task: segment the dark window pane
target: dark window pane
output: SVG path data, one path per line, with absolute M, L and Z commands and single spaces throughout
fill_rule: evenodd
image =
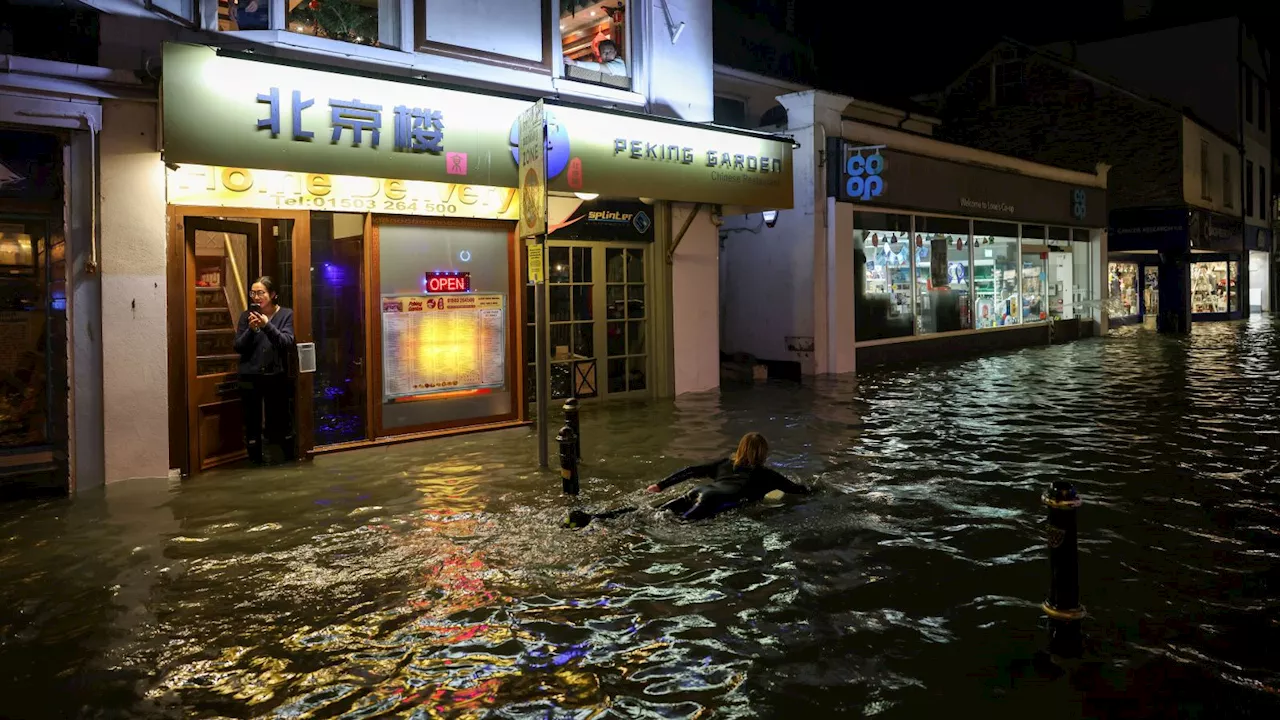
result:
M 1071 230 L 1067 228 L 1057 227 L 1049 227 L 1048 232 L 1048 239 L 1055 241 L 1069 241 L 1071 238 Z
M 581 286 L 573 286 L 572 290 L 573 298 L 573 319 L 578 321 L 593 320 L 592 293 L 593 287 L 589 285 L 583 285 Z
M 525 309 L 527 316 L 531 321 L 535 317 L 536 307 L 536 286 L 532 285 L 526 285 L 525 295 L 526 295 L 525 301 L 526 305 Z
M 525 361 L 531 363 L 536 361 L 536 328 L 532 325 L 527 325 L 525 334 L 526 336 L 525 357 Z
M 549 310 L 549 317 L 551 322 L 564 322 L 571 320 L 571 308 L 570 299 L 571 295 L 569 286 L 552 286 L 549 290 L 550 297 Z
M 889 231 L 900 233 L 910 232 L 911 217 L 907 215 L 893 215 L 877 213 L 855 212 L 854 217 L 854 230 Z
M 625 282 L 625 259 L 623 250 L 614 248 L 606 249 L 606 279 L 608 283 Z
M 1022 228 L 1022 237 L 1028 239 L 1044 240 L 1046 237 L 1046 227 L 1042 225 L 1033 225 L 1025 224 L 1021 226 Z
M 573 282 L 577 283 L 592 282 L 592 248 L 588 247 L 576 247 L 572 249 L 573 271 Z
M 536 384 L 536 366 L 532 364 L 528 364 L 526 370 L 525 378 L 526 394 L 529 403 L 534 403 L 537 401 Z
M 574 341 L 573 352 L 577 355 L 583 358 L 589 358 L 594 357 L 594 325 L 591 323 L 574 323 Z
M 646 352 L 645 333 L 645 322 L 642 320 L 628 322 L 628 339 L 627 354 L 632 355 L 644 354 Z
M 642 319 L 645 317 L 644 286 L 640 285 L 632 285 L 628 287 L 628 317 L 632 319 Z
M 644 250 L 627 250 L 628 260 L 627 281 L 631 283 L 644 283 Z
M 621 319 L 625 317 L 626 294 L 626 290 L 625 286 L 619 285 L 609 285 L 607 288 L 607 319 Z
M 564 399 L 571 396 L 572 363 L 556 363 L 551 365 L 550 372 L 551 397 L 554 399 Z
M 646 358 L 629 358 L 628 390 L 633 391 L 642 390 L 646 389 Z
M 549 283 L 566 283 L 570 281 L 570 249 L 565 247 L 552 247 L 547 250 L 547 278 Z
M 627 388 L 627 359 L 608 360 L 608 392 L 613 393 L 625 392 Z
M 987 221 L 974 221 L 974 236 L 992 236 L 1012 238 L 1018 238 L 1018 225 L 1016 224 Z
M 626 354 L 625 331 L 625 322 L 609 322 L 607 329 L 607 348 L 609 356 L 618 356 Z
M 572 325 L 567 323 L 550 325 L 550 333 L 549 354 L 551 358 L 563 360 L 567 358 L 571 342 Z

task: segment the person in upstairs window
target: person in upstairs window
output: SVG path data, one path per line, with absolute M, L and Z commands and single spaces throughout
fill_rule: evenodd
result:
M 565 59 L 566 65 L 581 67 L 585 69 L 598 71 L 603 74 L 623 77 L 627 77 L 627 68 L 624 60 L 620 58 L 617 46 L 612 40 L 602 40 L 598 46 L 599 62 L 593 61 L 577 61 L 567 57 Z
M 711 480 L 660 506 L 659 510 L 669 512 L 686 521 L 702 520 L 732 509 L 762 500 L 770 493 L 776 491 L 791 494 L 809 494 L 811 490 L 790 480 L 765 465 L 769 451 L 767 442 L 761 434 L 752 432 L 744 435 L 732 456 L 705 464 L 687 467 L 648 487 L 647 492 L 656 493 L 688 480 L 695 479 Z M 616 510 L 593 514 L 574 510 L 564 524 L 569 527 L 582 528 L 594 519 L 612 518 L 637 510 L 634 506 Z

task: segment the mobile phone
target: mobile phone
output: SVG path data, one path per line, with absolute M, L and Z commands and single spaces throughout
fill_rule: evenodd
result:
M 262 311 L 261 305 L 257 303 L 251 303 L 248 307 L 248 312 L 261 313 Z

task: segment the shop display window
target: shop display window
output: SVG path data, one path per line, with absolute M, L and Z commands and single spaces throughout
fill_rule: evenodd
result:
M 1089 314 L 1087 306 L 1090 296 L 1090 247 L 1087 240 L 1072 240 L 1072 230 L 1065 228 L 1049 227 L 1047 233 L 1046 281 L 1045 294 L 1047 311 L 1051 319 L 1087 318 Z
M 972 275 L 971 271 L 969 221 L 964 219 L 944 218 L 917 216 L 915 220 L 914 243 L 917 327 L 920 333 L 947 332 L 973 328 L 970 284 Z
M 1018 324 L 1020 314 L 1019 285 L 1018 228 L 1016 224 L 974 221 L 973 255 L 976 310 L 975 324 L 979 328 L 988 328 Z
M 1240 311 L 1240 293 L 1238 284 L 1239 274 L 1239 261 L 1227 261 L 1228 271 L 1228 312 L 1234 313 Z
M 625 0 L 561 0 L 559 26 L 566 78 L 602 84 L 630 90 L 631 61 L 626 32 L 627 7 Z
M 868 213 L 856 213 L 854 219 L 855 291 L 855 334 L 858 341 L 909 336 L 913 334 L 912 293 L 912 255 L 915 248 L 910 236 L 911 216 Z
M 1045 225 L 1022 225 L 1021 265 L 1020 278 L 1021 302 L 1021 318 L 1024 323 L 1045 321 L 1049 316 L 1049 293 L 1047 271 L 1049 253 Z
M 1159 314 L 1159 268 L 1155 266 L 1144 266 L 1143 271 L 1143 303 L 1142 310 L 1145 315 L 1154 316 Z
M 377 227 L 379 305 L 381 386 L 370 388 L 381 400 L 381 427 L 384 432 L 405 431 L 503 415 L 513 411 L 513 390 L 509 385 L 507 329 L 511 312 L 508 231 L 505 226 L 482 224 L 421 225 L 398 219 L 380 218 Z M 431 291 L 427 276 L 442 273 L 466 274 L 467 291 Z
M 1127 316 L 1139 314 L 1138 293 L 1138 265 L 1133 263 L 1111 262 L 1108 267 L 1109 300 L 1111 305 L 1110 314 L 1118 316 Z
M 1228 313 L 1230 306 L 1230 297 L 1234 288 L 1230 278 L 1229 266 L 1234 263 L 1192 263 L 1192 313 Z

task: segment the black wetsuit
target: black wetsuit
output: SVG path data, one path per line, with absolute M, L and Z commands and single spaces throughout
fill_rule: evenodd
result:
M 660 509 L 669 511 L 686 520 L 700 520 L 749 503 L 761 501 L 769 492 L 778 490 L 794 494 L 809 494 L 809 488 L 796 484 L 777 472 L 767 467 L 735 467 L 732 460 L 726 458 L 706 464 L 686 467 L 656 484 L 663 490 L 690 479 L 706 478 L 713 481 L 698 486 L 681 496 L 662 505 Z
M 687 480 L 698 478 L 712 479 L 712 482 L 697 486 L 681 496 L 662 505 L 657 509 L 672 512 L 684 520 L 701 520 L 743 505 L 761 500 L 769 493 L 776 490 L 794 494 L 808 494 L 812 492 L 809 488 L 792 482 L 777 472 L 768 468 L 734 467 L 732 460 L 725 459 L 706 464 L 686 467 L 656 484 L 665 489 Z M 567 528 L 581 529 L 596 519 L 612 519 L 640 510 L 635 505 L 607 511 L 594 513 L 574 509 L 562 524 Z

